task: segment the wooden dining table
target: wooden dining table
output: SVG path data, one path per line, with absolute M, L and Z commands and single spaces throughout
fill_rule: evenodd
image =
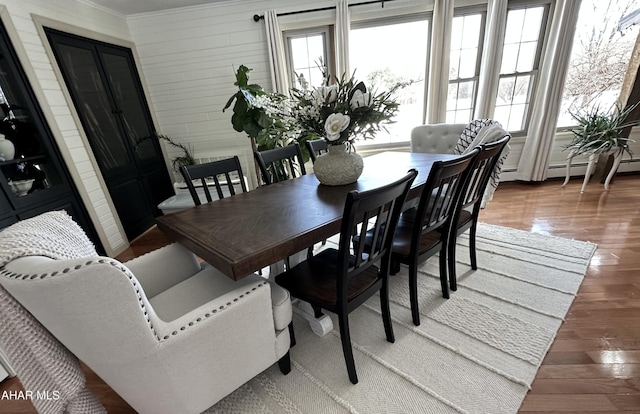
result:
M 286 258 L 339 232 L 346 196 L 352 190 L 365 191 L 390 183 L 404 176 L 412 167 L 419 171 L 408 197 L 419 197 L 421 186 L 425 183 L 434 161 L 453 159 L 456 155 L 401 152 L 384 152 L 364 158 L 364 171 L 356 183 L 340 186 L 325 186 L 312 174 L 258 188 L 254 190 L 158 217 L 156 226 L 169 237 L 183 245 L 234 280 L 238 280 Z

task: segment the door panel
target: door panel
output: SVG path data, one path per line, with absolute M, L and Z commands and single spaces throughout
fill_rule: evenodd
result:
M 156 216 L 161 214 L 156 205 L 174 193 L 158 140 L 154 138 L 144 139 L 154 135 L 154 127 L 130 49 L 45 29 L 64 78 L 67 85 L 125 231 L 129 239 L 135 238 L 154 224 Z
M 113 186 L 111 191 L 112 195 L 112 199 L 120 217 L 123 227 L 127 229 L 127 234 L 141 234 L 149 228 L 148 217 L 154 217 L 154 213 L 149 202 L 149 196 L 144 184 L 141 180 L 127 180 Z

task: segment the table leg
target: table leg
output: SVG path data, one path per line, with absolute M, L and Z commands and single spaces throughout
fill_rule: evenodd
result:
M 310 304 L 299 299 L 295 299 L 292 305 L 294 313 L 302 317 L 308 321 L 311 329 L 315 334 L 321 337 L 324 336 L 333 330 L 333 323 L 331 318 L 325 314 L 316 319 L 313 309 Z
M 605 181 L 604 185 L 604 189 L 608 191 L 609 189 L 609 185 L 611 180 L 615 174 L 616 173 L 621 161 L 623 153 L 622 151 L 618 151 L 614 156 L 614 161 L 610 171 Z
M 583 193 L 589 181 L 595 167 L 596 161 L 599 155 L 594 153 L 589 156 L 587 168 L 584 179 L 582 187 L 580 192 Z

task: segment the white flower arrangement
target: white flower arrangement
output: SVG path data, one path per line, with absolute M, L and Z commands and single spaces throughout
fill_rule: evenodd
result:
M 297 140 L 324 138 L 329 144 L 335 145 L 346 143 L 350 145 L 357 139 L 372 139 L 378 131 L 384 129 L 384 125 L 391 122 L 397 112 L 399 104 L 391 97 L 397 87 L 389 91 L 377 94 L 370 91 L 364 83 L 356 81 L 354 76 L 347 80 L 343 77 L 335 84 L 309 88 L 303 83 L 302 89 L 291 89 L 291 98 L 294 103 L 292 110 L 293 117 L 297 123 L 300 136 Z

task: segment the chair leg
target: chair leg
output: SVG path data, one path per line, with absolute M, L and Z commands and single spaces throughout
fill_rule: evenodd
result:
M 353 355 L 349 329 L 348 318 L 348 314 L 343 312 L 338 315 L 339 321 L 340 333 L 344 357 L 350 381 L 354 384 L 358 384 L 358 380 L 356 372 L 354 359 Z
M 383 283 L 382 288 L 380 292 L 380 297 L 381 311 L 386 337 L 388 342 L 393 343 L 395 342 L 395 340 L 391 318 L 389 302 L 389 298 L 388 281 L 386 277 Z
M 469 237 L 470 260 L 472 270 L 477 270 L 476 244 L 476 235 L 477 223 L 475 220 L 470 228 Z
M 401 264 L 400 261 L 396 260 L 391 260 L 389 275 L 394 275 L 398 273 L 399 272 L 401 268 Z
M 443 246 L 440 250 L 439 264 L 440 270 L 440 278 L 443 298 L 448 299 L 450 298 L 449 291 L 449 287 L 447 275 L 446 243 L 443 242 Z
M 418 303 L 417 280 L 417 263 L 413 263 L 409 265 L 409 282 L 410 298 L 410 302 L 412 314 L 412 319 L 415 326 L 419 326 L 420 324 L 419 308 Z
M 288 326 L 290 338 L 290 348 L 294 347 L 296 345 L 295 334 L 293 324 L 293 322 L 291 322 Z
M 281 371 L 284 375 L 286 375 L 291 372 L 290 354 L 288 351 L 280 360 L 279 358 L 278 364 Z
M 453 291 L 457 291 L 457 284 L 456 261 L 457 231 L 453 231 L 450 235 L 448 242 L 448 251 L 447 255 L 448 267 L 448 273 L 450 289 Z

